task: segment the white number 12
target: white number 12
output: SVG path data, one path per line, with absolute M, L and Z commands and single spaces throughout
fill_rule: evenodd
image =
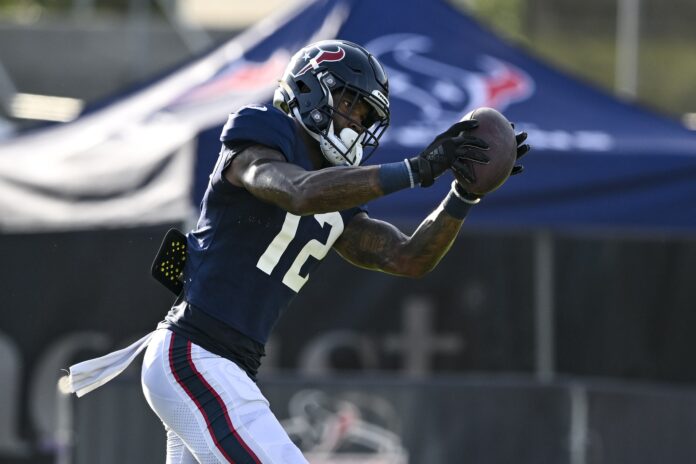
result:
M 313 215 L 315 219 L 322 227 L 327 223 L 330 227 L 329 236 L 325 244 L 315 239 L 310 240 L 300 251 L 281 281 L 297 293 L 307 281 L 309 276 L 300 276 L 300 270 L 310 256 L 320 260 L 324 258 L 333 244 L 343 231 L 344 225 L 340 213 L 334 212 Z M 272 273 L 291 241 L 295 238 L 300 220 L 300 216 L 287 213 L 281 230 L 272 241 L 257 262 L 257 267 L 268 275 Z

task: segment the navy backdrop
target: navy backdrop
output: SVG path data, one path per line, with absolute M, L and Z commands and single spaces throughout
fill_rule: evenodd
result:
M 265 62 L 279 49 L 294 50 L 305 40 L 308 28 L 319 29 L 329 14 L 342 13 L 343 22 L 336 36 L 366 45 L 384 63 L 390 78 L 393 122 L 380 149 L 368 163 L 395 162 L 415 153 L 435 135 L 475 107 L 490 106 L 501 110 L 518 128 L 528 131 L 534 150 L 525 163 L 528 172 L 512 179 L 477 208 L 469 220 L 474 225 L 501 227 L 534 227 L 687 231 L 696 229 L 696 135 L 670 119 L 634 105 L 630 105 L 558 71 L 504 41 L 472 19 L 455 10 L 443 0 L 428 2 L 427 8 L 417 0 L 382 1 L 354 0 L 328 0 L 313 3 L 308 10 L 245 53 L 248 62 Z M 408 223 L 418 222 L 444 195 L 448 182 L 441 182 L 433 188 L 399 193 L 372 203 L 372 215 Z M 216 150 L 218 127 L 200 135 L 196 199 L 200 198 Z

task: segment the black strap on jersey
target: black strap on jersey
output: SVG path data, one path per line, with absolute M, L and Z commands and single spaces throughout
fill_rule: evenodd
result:
M 186 235 L 176 229 L 170 229 L 165 236 L 151 267 L 151 275 L 159 282 L 176 295 L 182 294 L 183 286 L 183 274 L 187 251 L 187 240 Z

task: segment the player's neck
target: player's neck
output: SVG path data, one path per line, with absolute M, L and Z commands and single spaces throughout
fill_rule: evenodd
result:
M 321 152 L 321 150 L 318 142 L 311 137 L 304 128 L 299 125 L 299 123 L 295 122 L 299 133 L 304 143 L 310 158 L 313 169 L 319 169 L 327 166 L 327 162 L 326 159 Z

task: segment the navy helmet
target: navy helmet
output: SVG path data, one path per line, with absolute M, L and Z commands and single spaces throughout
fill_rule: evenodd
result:
M 274 97 L 274 105 L 296 119 L 309 134 L 313 138 L 319 142 L 323 154 L 332 165 L 358 165 L 370 155 L 378 145 L 379 140 L 389 124 L 390 117 L 388 94 L 388 80 L 384 69 L 374 56 L 361 46 L 344 40 L 325 40 L 308 45 L 296 53 L 289 62 Z M 362 121 L 350 121 L 352 127 L 359 127 L 359 132 L 348 126 L 335 134 L 333 117 L 337 114 L 348 119 L 353 106 L 361 101 L 368 105 L 369 113 Z M 337 108 L 339 102 L 346 99 L 351 102 L 351 108 L 347 111 Z M 372 149 L 363 157 L 363 147 Z

